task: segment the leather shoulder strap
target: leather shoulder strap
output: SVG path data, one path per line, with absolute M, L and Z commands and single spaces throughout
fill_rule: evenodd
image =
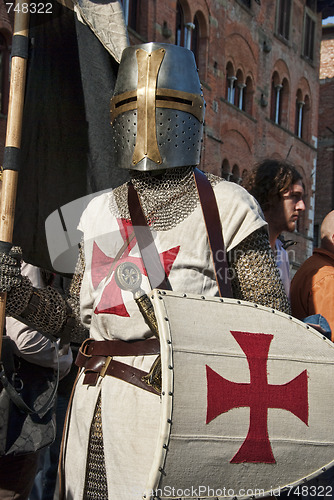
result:
M 146 269 L 149 281 L 152 288 L 158 288 L 166 290 L 171 290 L 171 286 L 162 264 L 152 236 L 151 231 L 147 224 L 140 202 L 137 192 L 131 183 L 128 190 L 128 204 L 135 235 L 137 240 L 144 265 Z
M 220 218 L 216 200 L 213 189 L 205 174 L 196 168 L 194 171 L 194 176 L 205 222 L 210 249 L 213 261 L 216 280 L 218 287 L 219 293 L 221 297 L 232 297 L 231 283 L 228 279 L 228 268 Z M 171 286 L 161 263 L 150 229 L 147 225 L 145 216 L 144 216 L 138 195 L 131 183 L 128 190 L 128 201 L 130 214 L 134 230 L 141 254 L 148 276 L 152 288 L 158 288 L 171 290 Z M 160 286 L 157 284 L 163 276 Z
M 222 297 L 232 297 L 232 292 L 230 280 L 228 278 L 228 269 L 226 253 L 222 231 L 222 227 L 217 204 L 215 195 L 211 184 L 204 173 L 195 167 L 194 172 L 194 176 L 198 192 L 206 227 L 211 254 L 213 260 L 216 279 L 219 291 L 219 295 Z

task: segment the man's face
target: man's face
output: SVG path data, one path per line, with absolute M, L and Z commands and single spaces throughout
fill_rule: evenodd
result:
M 280 225 L 281 227 L 280 231 L 287 231 L 291 232 L 295 231 L 296 223 L 301 213 L 301 212 L 305 210 L 305 205 L 303 199 L 304 193 L 304 189 L 301 181 L 297 181 L 295 184 L 291 185 L 288 191 L 283 194 L 279 202 L 279 209 L 277 215 L 277 225 Z

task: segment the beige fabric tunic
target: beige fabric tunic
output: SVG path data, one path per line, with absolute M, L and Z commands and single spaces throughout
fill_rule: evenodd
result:
M 81 376 L 75 392 L 69 427 L 69 434 L 65 458 L 65 471 L 67 499 L 82 500 L 84 486 L 86 457 L 90 427 L 98 394 L 102 391 L 102 417 L 105 459 L 108 482 L 108 494 L 110 499 L 127 500 L 139 500 L 142 496 L 152 463 L 159 426 L 160 398 L 155 395 L 107 375 L 95 387 L 83 385 Z M 128 221 L 117 219 L 109 209 L 114 194 L 110 191 L 94 199 L 83 213 L 79 228 L 84 233 L 85 271 L 81 292 L 81 310 L 83 322 L 90 327 L 90 336 L 97 340 L 111 339 L 115 338 L 124 340 L 139 339 L 151 336 L 130 292 L 123 292 L 117 287 L 113 274 L 106 280 L 110 266 L 132 228 Z M 199 206 L 182 222 L 172 229 L 153 233 L 156 246 L 168 275 L 173 290 L 183 292 L 212 296 L 217 294 L 217 290 L 201 207 Z M 214 187 L 222 222 L 224 239 L 227 250 L 231 250 L 252 232 L 266 225 L 256 202 L 245 190 L 236 184 L 221 182 Z M 132 261 L 144 272 L 135 238 L 124 251 L 118 262 Z M 123 358 L 119 360 L 148 371 L 155 357 L 151 356 L 133 358 Z M 147 277 L 143 276 L 142 288 L 148 293 L 151 288 Z

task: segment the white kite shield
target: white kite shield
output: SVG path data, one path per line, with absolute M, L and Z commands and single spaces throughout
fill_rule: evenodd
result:
M 290 492 L 292 486 L 306 485 L 317 476 L 332 467 L 334 459 L 334 344 L 310 327 L 286 314 L 261 306 L 232 299 L 212 298 L 154 290 L 151 297 L 158 323 L 161 342 L 162 384 L 160 434 L 144 498 L 245 498 L 267 496 L 279 491 Z M 325 489 L 322 496 L 331 496 Z

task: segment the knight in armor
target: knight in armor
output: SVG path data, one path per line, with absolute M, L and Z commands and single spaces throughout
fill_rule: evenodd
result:
M 152 288 L 168 288 L 174 291 L 210 296 L 217 296 L 219 287 L 206 230 L 206 223 L 199 197 L 196 177 L 203 177 L 207 188 L 214 193 L 226 251 L 228 272 L 222 279 L 230 282 L 234 297 L 289 312 L 289 305 L 269 243 L 267 225 L 257 202 L 241 187 L 213 175 L 198 172 L 202 137 L 205 105 L 193 54 L 187 49 L 168 44 L 150 43 L 126 48 L 123 53 L 111 107 L 111 117 L 117 165 L 130 171 L 130 181 L 111 191 L 95 197 L 81 216 L 79 228 L 83 234 L 80 256 L 72 284 L 70 296 L 65 299 L 53 289 L 35 290 L 27 278 L 20 275 L 18 262 L 8 253 L 1 253 L 0 278 L 1 291 L 7 291 L 7 312 L 50 336 L 73 336 L 81 328 L 89 329 L 90 338 L 79 355 L 78 363 L 82 368 L 77 380 L 66 429 L 62 465 L 64 497 L 72 500 L 101 499 L 140 500 L 151 469 L 159 429 L 160 407 L 159 389 L 145 378 L 159 352 L 159 343 L 137 303 L 131 289 L 121 289 L 116 278 L 121 265 L 131 263 L 140 273 L 140 290 L 148 294 Z M 131 270 L 124 278 L 132 282 Z

